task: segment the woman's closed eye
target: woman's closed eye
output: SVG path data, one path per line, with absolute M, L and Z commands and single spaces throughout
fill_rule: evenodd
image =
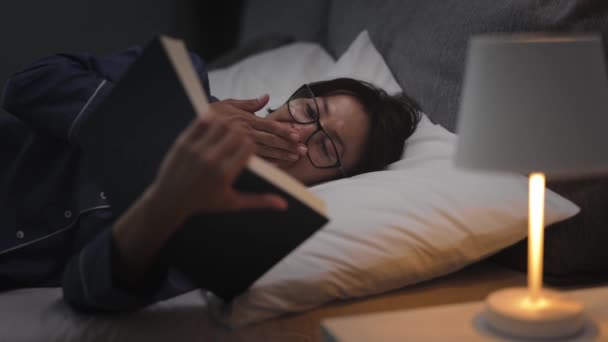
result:
M 306 114 L 310 120 L 316 120 L 317 116 L 316 110 L 315 110 L 311 104 L 306 104 Z
M 317 148 L 320 150 L 323 157 L 327 162 L 328 163 L 332 164 L 336 162 L 337 162 L 338 156 L 337 157 L 337 152 L 332 142 L 328 136 L 325 136 L 323 139 L 318 142 L 319 147 Z

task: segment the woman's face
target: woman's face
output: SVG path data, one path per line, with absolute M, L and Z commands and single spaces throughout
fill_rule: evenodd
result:
M 369 117 L 361 105 L 352 95 L 332 95 L 324 97 L 316 97 L 319 112 L 320 124 L 329 135 L 335 146 L 342 166 L 347 174 L 355 166 L 362 156 L 370 127 Z M 310 185 L 341 177 L 341 171 L 337 168 L 319 168 L 314 166 L 308 156 L 304 155 L 294 162 L 278 165 L 280 167 L 305 184 Z M 315 123 L 303 124 L 296 122 L 291 115 L 286 103 L 267 116 L 267 118 L 289 124 L 299 133 L 299 143 L 305 144 L 309 138 L 318 128 Z M 316 137 L 308 142 L 308 153 L 312 153 L 313 143 Z M 331 147 L 327 143 L 324 147 Z

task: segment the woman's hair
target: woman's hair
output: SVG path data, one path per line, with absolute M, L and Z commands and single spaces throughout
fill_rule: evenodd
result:
M 347 78 L 338 78 L 333 80 L 310 83 L 309 86 L 315 96 L 350 95 L 356 98 L 363 107 L 364 111 L 369 115 L 370 127 L 367 143 L 360 159 L 353 169 L 346 171 L 351 176 L 363 173 L 381 170 L 390 164 L 400 159 L 403 152 L 405 142 L 415 130 L 420 118 L 420 107 L 416 102 L 404 93 L 392 95 L 368 82 Z

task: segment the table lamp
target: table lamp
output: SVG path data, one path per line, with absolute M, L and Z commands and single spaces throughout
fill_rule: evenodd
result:
M 457 127 L 458 139 L 455 161 L 456 166 L 475 169 L 514 172 L 529 176 L 528 287 L 508 288 L 490 294 L 486 300 L 484 319 L 494 329 L 512 336 L 535 338 L 553 338 L 573 335 L 582 329 L 584 321 L 582 305 L 542 286 L 545 176 L 559 179 L 601 174 L 608 172 L 608 89 L 601 38 L 593 34 L 561 35 L 534 32 L 534 34 L 486 35 L 475 36 L 470 41 Z

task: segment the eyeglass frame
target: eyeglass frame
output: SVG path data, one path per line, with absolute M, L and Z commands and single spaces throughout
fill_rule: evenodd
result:
M 341 161 L 341 158 L 335 143 L 332 138 L 330 134 L 323 128 L 320 122 L 320 113 L 318 104 L 316 100 L 316 96 L 307 82 L 300 87 L 288 98 L 287 103 L 287 108 L 290 115 L 295 122 L 301 124 L 311 124 L 315 123 L 317 127 L 315 131 L 310 134 L 305 143 L 307 147 L 307 156 L 312 165 L 316 168 L 323 169 L 330 169 L 335 168 L 339 169 L 341 173 L 344 178 L 348 177 L 346 172 Z M 334 150 L 336 154 L 337 161 L 334 165 L 326 166 L 317 166 L 313 161 L 308 150 L 308 143 L 313 136 L 319 132 L 320 131 L 326 135 L 331 143 Z M 312 96 L 312 99 L 315 105 L 316 109 L 317 116 L 316 120 L 305 122 L 298 121 L 293 113 L 292 113 L 290 104 L 295 94 L 302 90 L 304 87 L 309 91 Z

